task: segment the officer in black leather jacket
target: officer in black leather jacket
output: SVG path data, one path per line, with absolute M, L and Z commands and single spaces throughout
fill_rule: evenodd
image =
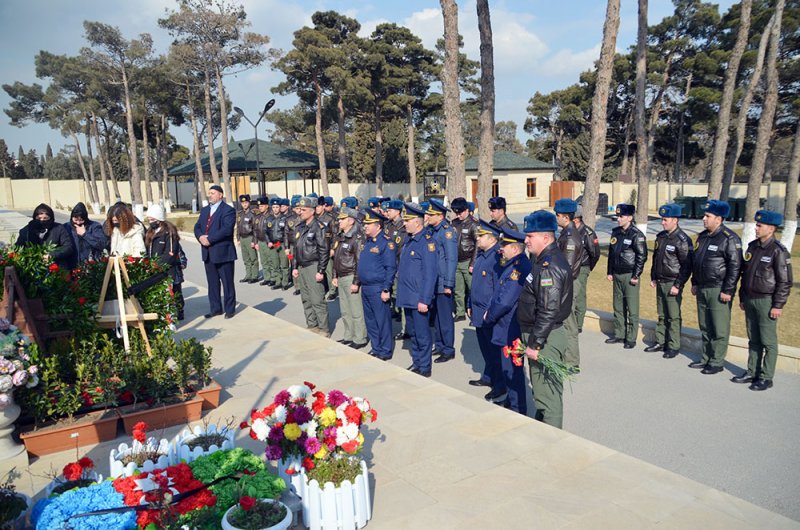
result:
M 324 197 L 322 196 L 318 198 L 318 205 L 316 209 L 317 220 L 324 225 L 324 233 L 327 241 L 328 247 L 331 251 L 330 256 L 333 257 L 332 248 L 334 239 L 338 231 L 338 223 L 332 212 L 333 201 L 331 197 Z M 325 296 L 325 301 L 333 301 L 338 295 L 338 290 L 334 285 L 332 281 L 333 277 L 333 262 L 329 261 L 325 273 L 328 289 Z
M 554 206 L 558 225 L 561 229 L 557 242 L 558 246 L 571 268 L 573 279 L 576 286 L 580 274 L 585 251 L 582 236 L 574 223 L 574 217 L 578 207 L 577 202 L 571 199 L 565 198 L 557 200 Z M 570 303 L 573 310 L 564 324 L 567 335 L 568 345 L 565 357 L 566 363 L 570 366 L 578 368 L 580 363 L 579 342 L 578 337 L 579 333 L 576 316 L 574 309 L 575 299 Z M 577 289 L 573 286 L 573 296 L 577 295 Z
M 730 333 L 730 323 L 732 303 L 741 269 L 742 260 L 741 241 L 737 235 L 723 224 L 730 211 L 728 203 L 716 200 L 710 200 L 705 204 L 703 222 L 705 230 L 698 235 L 694 249 L 692 281 L 692 293 L 697 297 L 698 321 L 703 339 L 703 354 L 701 360 L 690 364 L 691 368 L 702 369 L 703 374 L 712 375 L 723 371 Z
M 364 347 L 367 343 L 367 329 L 365 323 L 361 296 L 359 292 L 360 284 L 357 271 L 359 258 L 364 244 L 365 238 L 356 221 L 359 215 L 357 211 L 348 207 L 342 207 L 338 216 L 339 231 L 336 236 L 333 243 L 333 282 L 340 292 L 340 298 L 341 319 L 344 325 L 344 336 L 339 342 L 357 349 Z
M 461 197 L 452 200 L 451 208 L 456 215 L 451 224 L 456 231 L 457 237 L 458 260 L 456 272 L 455 299 L 455 321 L 461 321 L 466 319 L 466 308 L 469 295 L 471 291 L 472 269 L 477 251 L 477 230 L 480 223 L 470 214 L 466 199 Z
M 555 241 L 557 226 L 555 214 L 541 210 L 526 216 L 524 222 L 525 244 L 531 255 L 532 269 L 525 279 L 524 286 L 518 305 L 517 316 L 530 367 L 530 376 L 536 408 L 536 419 L 561 429 L 563 420 L 563 383 L 549 374 L 539 361 L 541 357 L 564 363 L 567 346 L 567 338 L 563 323 L 572 314 L 573 284 L 572 271 Z
M 326 226 L 318 220 L 314 214 L 317 206 L 317 197 L 302 197 L 298 203 L 300 220 L 295 228 L 295 267 L 292 274 L 300 291 L 307 325 L 310 330 L 325 336 L 330 336 L 327 307 L 324 300 L 326 288 L 325 283 L 325 272 L 330 258 L 328 241 L 325 235 Z
M 589 276 L 591 272 L 595 267 L 600 257 L 600 250 L 598 237 L 594 230 L 583 222 L 583 216 L 582 207 L 579 205 L 575 213 L 573 222 L 581 235 L 581 239 L 584 250 L 583 257 L 581 263 L 581 270 L 574 287 L 574 304 L 573 311 L 576 317 L 576 324 L 580 334 L 582 331 L 586 310 L 586 292 Z
M 241 207 L 237 213 L 236 226 L 236 240 L 239 244 L 243 261 L 245 266 L 245 274 L 244 278 L 240 279 L 240 283 L 254 283 L 258 282 L 259 263 L 258 254 L 254 247 L 255 240 L 254 235 L 255 213 L 251 208 L 251 198 L 249 194 L 242 194 L 239 197 Z

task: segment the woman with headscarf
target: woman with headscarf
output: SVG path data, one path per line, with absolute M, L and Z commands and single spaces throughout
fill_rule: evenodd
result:
M 107 213 L 107 218 L 104 229 L 106 234 L 111 239 L 110 246 L 110 254 L 113 256 L 127 256 L 140 257 L 145 254 L 144 233 L 144 228 L 140 221 L 138 221 L 129 207 L 122 202 L 118 202 L 109 209 Z
M 159 205 L 155 204 L 147 208 L 146 219 L 149 224 L 145 237 L 146 256 L 159 261 L 170 268 L 170 272 L 177 311 L 177 320 L 184 320 L 184 302 L 181 285 L 184 279 L 181 264 L 181 252 L 180 239 L 177 228 L 170 222 L 165 220 L 164 208 Z
M 109 244 L 109 239 L 104 232 L 101 224 L 90 219 L 89 218 L 87 209 L 83 202 L 78 202 L 72 210 L 70 222 L 64 224 L 70 235 L 76 251 L 75 260 L 78 265 L 90 260 L 98 260 L 108 248 Z
M 55 222 L 53 210 L 46 204 L 42 203 L 34 210 L 31 221 L 20 230 L 17 244 L 21 245 L 32 244 L 42 245 L 50 243 L 56 246 L 47 257 L 61 268 L 72 269 L 75 264 L 75 252 L 70 235 L 63 225 Z

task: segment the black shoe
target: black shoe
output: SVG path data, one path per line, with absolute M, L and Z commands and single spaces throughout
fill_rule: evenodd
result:
M 184 313 L 182 312 L 178 312 L 176 318 L 179 322 L 180 321 L 184 320 Z
M 624 344 L 624 348 L 627 349 L 631 349 L 635 348 L 636 344 L 635 342 L 631 342 L 625 341 Z
M 673 358 L 677 356 L 679 352 L 676 350 L 672 350 L 666 349 L 663 354 L 662 357 L 666 359 L 670 359 Z
M 259 282 L 259 285 L 264 286 L 270 285 L 270 282 L 265 280 L 266 281 L 263 281 Z
M 466 321 L 466 317 L 463 315 L 462 315 L 454 318 L 454 322 Z
M 282 288 L 285 291 L 290 289 L 291 287 L 292 286 L 288 284 L 286 285 Z
M 210 318 L 224 314 L 221 312 L 212 312 L 204 315 L 204 318 Z
M 350 346 L 352 343 L 353 342 L 348 340 L 342 339 L 336 341 L 347 346 Z
M 283 288 L 280 285 L 276 284 L 272 286 L 272 290 L 279 290 Z
M 248 280 L 248 283 L 252 284 L 257 283 L 259 283 L 259 280 L 257 278 L 253 278 L 253 279 Z
M 613 337 L 605 340 L 605 343 L 608 344 L 615 344 L 624 342 L 624 339 L 620 339 Z
M 249 283 L 250 281 L 249 279 L 245 278 L 239 280 L 239 283 Z
M 469 380 L 468 383 L 469 385 L 474 386 L 480 387 L 483 386 L 490 387 L 491 383 L 482 379 L 477 379 L 473 380 Z
M 405 340 L 410 338 L 410 337 L 407 333 L 403 332 L 398 332 L 394 337 L 395 340 Z
M 697 369 L 702 369 L 706 368 L 707 364 L 701 361 L 696 361 L 691 363 L 687 366 L 690 368 Z
M 723 371 L 723 367 L 714 367 L 709 365 L 704 368 L 701 372 L 702 374 L 707 375 L 713 375 L 719 373 Z
M 382 361 L 388 361 L 393 357 L 389 356 L 385 356 L 373 355 L 373 357 Z
M 755 391 L 763 391 L 773 387 L 773 380 L 755 380 L 748 389 Z
M 296 296 L 301 294 L 299 289 L 298 289 L 294 291 L 293 294 L 294 295 Z
M 431 375 L 431 371 L 424 372 L 415 367 L 413 367 L 409 370 L 413 373 L 420 375 L 424 377 L 430 377 Z
M 276 282 L 271 280 L 270 280 L 266 283 L 270 286 L 274 286 Z
M 664 346 L 661 344 L 657 343 L 652 345 L 645 348 L 644 347 L 644 351 L 649 353 L 652 352 L 664 351 Z
M 437 363 L 444 363 L 449 361 L 455 358 L 455 355 L 444 355 L 442 354 L 432 362 Z
M 234 317 L 235 315 L 235 313 L 226 313 L 224 316 L 225 319 L 230 319 Z
M 758 380 L 751 376 L 746 372 L 745 372 L 740 375 L 731 378 L 730 381 L 738 384 L 753 383 L 757 382 Z
M 325 301 L 327 302 L 331 302 L 335 300 L 338 296 L 338 294 L 334 293 L 330 293 L 325 296 Z
M 351 342 L 350 347 L 354 349 L 360 349 L 364 347 L 368 344 L 368 342 L 358 343 Z
M 491 391 L 487 393 L 484 397 L 485 400 L 490 401 L 494 401 L 507 393 L 506 391 L 498 390 L 491 390 Z
M 445 354 L 441 351 L 435 348 L 435 345 L 432 349 L 432 353 L 431 351 L 432 356 L 440 356 Z

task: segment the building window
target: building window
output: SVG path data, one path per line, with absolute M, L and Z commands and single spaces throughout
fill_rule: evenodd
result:
M 536 178 L 528 178 L 527 181 L 527 196 L 528 198 L 532 198 L 536 197 L 537 193 L 536 192 Z
M 497 179 L 493 179 L 492 184 L 492 192 L 491 197 L 496 197 L 500 196 L 499 191 L 499 184 Z

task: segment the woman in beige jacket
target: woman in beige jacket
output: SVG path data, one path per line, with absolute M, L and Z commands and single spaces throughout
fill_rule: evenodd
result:
M 108 210 L 106 223 L 104 228 L 111 241 L 110 246 L 110 254 L 113 256 L 126 256 L 141 257 L 145 254 L 144 231 L 144 227 L 135 217 L 133 213 L 128 206 L 123 203 L 117 203 Z

